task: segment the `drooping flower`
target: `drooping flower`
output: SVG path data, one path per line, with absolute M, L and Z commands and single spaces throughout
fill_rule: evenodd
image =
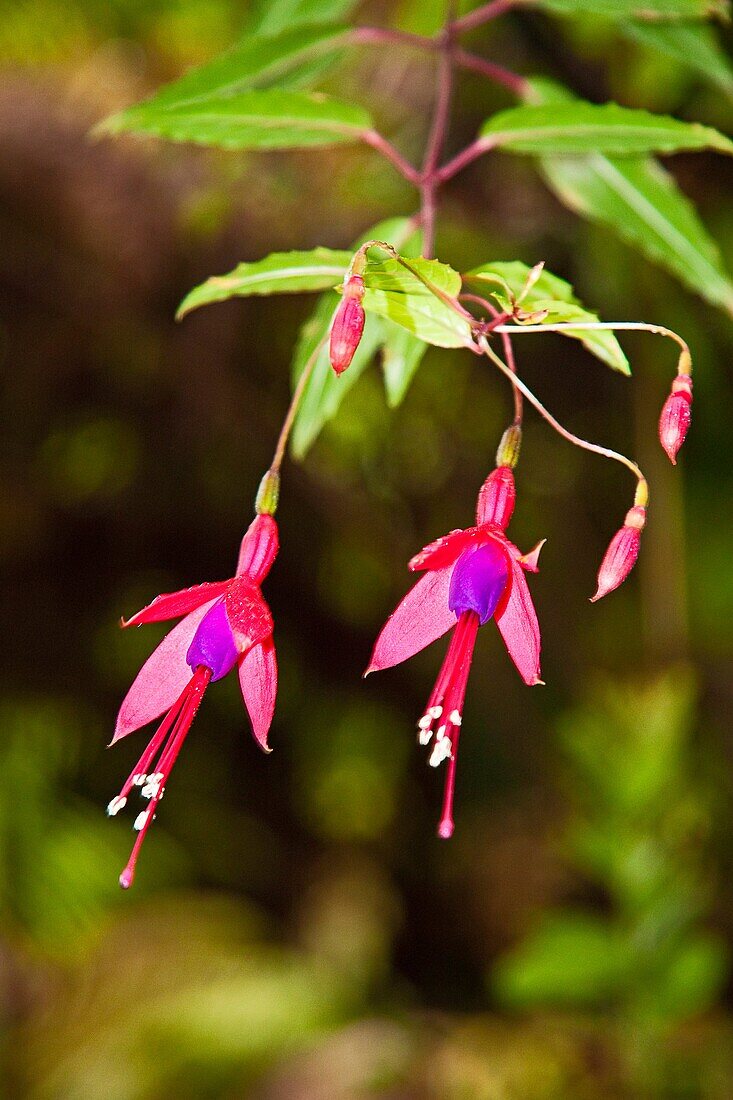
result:
M 476 527 L 453 531 L 424 548 L 409 562 L 409 569 L 426 573 L 405 596 L 378 635 L 366 674 L 402 663 L 452 629 L 449 647 L 423 716 L 418 721 L 419 742 L 427 746 L 433 740 L 430 763 L 433 767 L 448 759 L 443 806 L 437 834 L 445 839 L 453 835 L 453 805 L 457 752 L 467 685 L 478 628 L 493 617 L 506 647 L 523 680 L 529 685 L 540 684 L 540 631 L 524 571 L 536 572 L 541 543 L 526 556 L 504 534 L 514 508 L 515 492 L 513 473 L 507 465 L 493 471 L 478 494 Z
M 174 593 L 162 595 L 121 625 L 125 627 L 185 617 L 167 634 L 139 672 L 121 706 L 111 744 L 164 715 L 154 735 L 117 796 L 107 806 L 111 817 L 123 809 L 134 787 L 148 803 L 134 821 L 138 834 L 129 860 L 119 879 L 125 889 L 132 884 L 138 854 L 182 745 L 210 683 L 225 677 L 235 666 L 255 739 L 268 752 L 267 738 L 274 710 L 277 687 L 277 669 L 271 613 L 259 590 L 278 552 L 278 530 L 273 516 L 260 513 L 254 520 L 242 540 L 235 576 L 225 581 L 205 583 Z
M 606 551 L 598 572 L 596 592 L 590 602 L 595 602 L 619 587 L 628 576 L 635 564 L 639 553 L 641 538 L 641 533 L 646 522 L 646 506 L 635 505 L 626 514 L 624 525 L 613 537 Z
M 342 298 L 333 319 L 330 336 L 330 362 L 335 373 L 339 375 L 347 369 L 351 362 L 361 340 L 365 322 L 365 313 L 362 303 L 365 291 L 363 278 L 357 274 L 352 274 L 345 283 Z
M 672 384 L 671 391 L 662 409 L 659 422 L 659 440 L 671 462 L 676 465 L 677 455 L 685 439 L 691 423 L 692 391 L 692 379 L 688 373 L 679 373 Z

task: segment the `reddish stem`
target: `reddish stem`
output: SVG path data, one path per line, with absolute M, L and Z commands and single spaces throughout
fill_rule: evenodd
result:
M 434 112 L 423 165 L 421 187 L 421 206 L 423 233 L 423 256 L 428 257 L 432 256 L 434 245 L 437 182 L 436 173 L 446 137 L 450 114 L 450 108 L 453 85 L 453 57 L 454 41 L 453 28 L 456 0 L 448 0 L 445 24 L 438 40 L 441 52 L 436 81 L 436 96 Z
M 459 33 L 471 30 L 507 12 L 517 5 L 517 0 L 495 0 L 478 8 L 459 19 L 454 24 L 454 30 Z
M 373 148 L 390 161 L 400 174 L 409 182 L 417 187 L 421 187 L 421 175 L 415 167 L 406 160 L 390 142 L 375 130 L 368 130 L 362 136 L 362 140 Z
M 479 138 L 446 163 L 435 173 L 436 183 L 440 185 L 447 181 L 491 148 L 490 144 L 486 138 Z
M 493 82 L 505 86 L 513 95 L 521 99 L 525 98 L 530 85 L 526 79 L 498 64 L 458 47 L 453 52 L 454 61 L 462 68 L 477 72 Z

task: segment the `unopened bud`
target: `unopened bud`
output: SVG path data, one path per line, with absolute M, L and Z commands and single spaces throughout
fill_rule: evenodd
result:
M 506 466 L 513 470 L 516 466 L 519 458 L 522 438 L 522 429 L 518 424 L 514 424 L 505 430 L 496 453 L 496 467 Z
M 675 379 L 672 385 L 671 392 L 662 409 L 659 422 L 659 434 L 660 442 L 672 463 L 676 465 L 676 457 L 684 441 L 691 422 L 692 388 L 692 381 L 689 374 L 679 374 Z
M 514 509 L 516 494 L 514 478 L 512 471 L 507 465 L 501 465 L 494 470 L 485 481 L 479 493 L 476 513 L 477 523 L 493 523 L 499 526 L 502 530 L 506 529 Z
M 352 275 L 345 285 L 342 298 L 333 320 L 330 337 L 330 361 L 335 373 L 339 375 L 348 368 L 361 340 L 365 321 L 365 314 L 362 304 L 362 300 L 365 291 L 363 279 L 360 275 Z
M 598 573 L 597 590 L 590 602 L 595 602 L 621 585 L 634 567 L 639 553 L 641 533 L 646 521 L 646 508 L 636 505 L 628 511 L 622 528 L 614 535 L 605 554 Z
M 277 509 L 280 489 L 280 476 L 278 471 L 270 470 L 263 476 L 258 489 L 255 504 L 256 515 L 274 515 Z

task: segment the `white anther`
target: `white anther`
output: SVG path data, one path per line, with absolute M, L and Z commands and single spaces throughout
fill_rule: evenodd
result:
M 146 782 L 147 776 L 145 773 L 136 773 L 132 778 L 132 784 L 138 786 L 142 786 Z
M 108 805 L 107 811 L 108 816 L 114 816 L 126 806 L 127 798 L 123 796 L 115 796 Z
M 431 739 L 432 735 L 432 730 L 429 728 L 423 728 L 425 727 L 419 729 L 418 736 L 418 740 L 420 745 L 424 746 L 428 745 Z
M 440 718 L 443 712 L 442 706 L 438 705 L 430 708 L 427 713 L 432 719 L 436 720 Z
M 451 713 L 449 717 L 449 721 L 455 726 L 460 727 L 462 723 L 462 717 L 460 712 L 455 708 Z
M 149 815 L 150 811 L 149 809 L 140 812 L 135 819 L 133 827 L 135 831 L 141 831 L 145 825 Z
M 438 729 L 436 733 L 436 741 L 441 741 L 444 739 L 446 730 L 446 725 L 441 725 Z
M 163 773 L 158 772 L 147 776 L 147 782 L 141 791 L 142 798 L 157 798 L 161 790 L 161 782 L 164 777 Z
M 421 717 L 418 723 L 418 727 L 423 730 L 429 728 L 431 725 L 433 720 L 430 714 L 426 713 L 423 717 Z
M 452 747 L 450 738 L 445 737 L 435 743 L 429 761 L 430 767 L 437 767 L 446 759 L 451 757 L 452 753 Z

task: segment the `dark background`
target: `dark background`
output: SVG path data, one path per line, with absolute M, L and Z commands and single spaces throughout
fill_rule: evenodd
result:
M 34 1 L 5 6 L 0 27 L 0 352 L 2 387 L 0 554 L 4 563 L 0 815 L 0 1014 L 6 1095 L 118 1100 L 180 1096 L 467 1098 L 727 1097 L 731 1095 L 731 741 L 733 620 L 730 319 L 555 202 L 527 161 L 498 155 L 477 162 L 446 190 L 438 227 L 438 255 L 461 270 L 492 259 L 543 260 L 604 317 L 667 323 L 689 340 L 695 363 L 695 421 L 676 471 L 657 445 L 656 421 L 676 366 L 671 344 L 647 335 L 623 337 L 635 378 L 617 376 L 559 335 L 516 340 L 520 373 L 568 427 L 637 457 L 651 482 L 652 504 L 639 567 L 622 590 L 591 606 L 597 562 L 631 502 L 632 481 L 622 468 L 571 448 L 528 410 L 512 535 L 524 550 L 547 536 L 540 575 L 530 580 L 542 626 L 544 688 L 524 687 L 491 625 L 480 635 L 464 720 L 454 840 L 435 839 L 442 780 L 415 745 L 415 726 L 442 658 L 442 643 L 395 670 L 360 681 L 375 634 L 410 582 L 405 562 L 422 544 L 469 519 L 512 403 L 503 380 L 465 354 L 431 350 L 402 407 L 387 414 L 377 365 L 360 380 L 302 465 L 286 464 L 280 512 L 281 552 L 264 590 L 275 617 L 282 681 L 268 758 L 254 746 L 232 677 L 212 689 L 187 742 L 129 894 L 116 886 L 132 840 L 129 814 L 107 822 L 103 811 L 141 750 L 144 732 L 107 752 L 118 702 L 163 629 L 120 633 L 116 622 L 161 592 L 229 574 L 288 401 L 290 353 L 312 298 L 230 301 L 174 322 L 176 304 L 196 282 L 277 249 L 346 245 L 380 217 L 413 212 L 416 198 L 372 152 L 361 148 L 264 155 L 221 154 L 133 139 L 90 141 L 91 125 L 234 41 L 249 13 L 237 0 Z M 731 105 L 716 91 L 587 21 L 571 24 L 523 13 L 475 35 L 474 48 L 523 72 L 552 74 L 591 100 L 641 105 L 730 129 Z M 354 56 L 332 83 L 372 108 L 385 134 L 418 159 L 432 100 L 432 64 L 417 52 L 369 50 Z M 733 263 L 732 166 L 723 157 L 701 154 L 666 161 Z M 508 97 L 475 77 L 459 79 L 449 153 L 458 150 Z M 433 32 L 440 4 L 362 5 L 358 18 Z

